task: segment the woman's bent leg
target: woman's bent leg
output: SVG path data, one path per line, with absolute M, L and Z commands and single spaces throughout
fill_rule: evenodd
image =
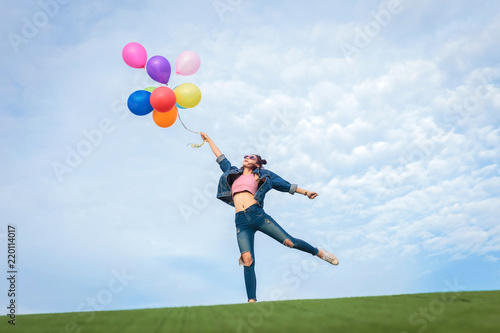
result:
M 270 216 L 267 213 L 259 225 L 259 230 L 268 235 L 279 242 L 289 247 L 293 248 L 309 253 L 313 255 L 317 255 L 319 251 L 317 248 L 302 240 L 297 238 L 293 237 L 289 234 Z

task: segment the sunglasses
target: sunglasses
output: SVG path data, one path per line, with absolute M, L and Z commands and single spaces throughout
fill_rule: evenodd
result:
M 245 155 L 244 157 L 245 159 L 248 158 L 252 160 L 256 160 L 258 158 L 254 155 Z

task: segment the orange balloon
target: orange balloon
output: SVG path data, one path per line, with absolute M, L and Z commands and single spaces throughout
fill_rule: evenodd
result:
M 175 105 L 172 109 L 167 112 L 160 112 L 154 109 L 152 113 L 154 122 L 160 127 L 165 128 L 172 126 L 175 122 L 177 118 L 177 115 L 178 111 L 176 106 Z

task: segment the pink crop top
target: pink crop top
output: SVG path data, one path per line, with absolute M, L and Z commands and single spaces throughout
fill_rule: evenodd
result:
M 232 193 L 234 194 L 238 192 L 247 191 L 251 192 L 254 196 L 256 194 L 258 186 L 253 173 L 246 175 L 241 175 L 233 182 L 232 187 Z

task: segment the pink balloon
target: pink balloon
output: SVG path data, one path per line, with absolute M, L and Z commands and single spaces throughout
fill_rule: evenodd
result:
M 126 64 L 134 68 L 141 68 L 145 67 L 147 60 L 147 53 L 144 47 L 140 44 L 135 42 L 131 42 L 124 47 L 122 51 L 122 57 Z
M 193 51 L 183 51 L 177 58 L 175 66 L 177 74 L 185 76 L 191 75 L 197 72 L 200 67 L 201 61 L 199 56 Z

